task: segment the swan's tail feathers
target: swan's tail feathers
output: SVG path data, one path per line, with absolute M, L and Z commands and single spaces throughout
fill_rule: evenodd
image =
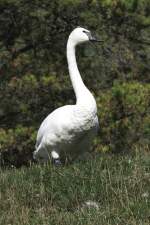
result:
M 41 142 L 33 153 L 33 159 L 37 161 L 44 162 L 46 162 L 50 160 L 51 158 L 48 151 L 47 150 L 45 146 L 44 148 Z
M 37 146 L 37 143 L 35 146 L 36 149 L 33 153 L 33 158 L 34 160 L 38 160 L 39 158 L 40 153 L 39 155 L 39 153 L 42 148 L 42 145 L 41 144 Z

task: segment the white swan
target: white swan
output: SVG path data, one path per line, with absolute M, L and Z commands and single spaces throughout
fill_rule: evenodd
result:
M 89 150 L 92 141 L 96 133 L 98 125 L 97 109 L 96 102 L 93 96 L 84 84 L 81 77 L 77 66 L 75 54 L 75 49 L 76 45 L 84 42 L 91 41 L 98 41 L 92 37 L 91 32 L 83 28 L 79 27 L 72 31 L 68 39 L 67 46 L 67 57 L 69 72 L 74 91 L 76 96 L 76 100 L 77 100 L 75 105 L 67 105 L 59 108 L 55 110 L 50 114 L 46 118 L 42 123 L 38 131 L 36 145 L 36 149 L 33 154 L 34 159 L 44 161 L 51 159 L 53 160 L 55 164 L 61 164 L 61 160 L 67 157 L 73 158 Z

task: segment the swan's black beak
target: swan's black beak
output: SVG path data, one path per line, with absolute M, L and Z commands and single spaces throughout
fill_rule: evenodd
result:
M 98 40 L 95 36 L 90 35 L 89 40 L 92 42 L 104 42 L 102 40 Z
M 103 40 L 98 40 L 96 37 L 91 34 L 91 32 L 84 31 L 82 32 L 86 33 L 87 37 L 88 35 L 89 41 L 94 42 L 103 42 Z
M 90 41 L 93 42 L 104 42 L 101 40 L 97 39 L 97 37 L 93 36 L 91 33 L 91 31 L 88 35 Z

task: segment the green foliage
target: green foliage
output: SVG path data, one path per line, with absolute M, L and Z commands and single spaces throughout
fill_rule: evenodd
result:
M 98 143 L 100 144 L 97 149 L 106 151 L 110 149 L 115 152 L 130 151 L 136 148 L 134 146 L 150 146 L 150 120 L 149 116 L 150 108 L 150 85 L 145 83 L 145 85 L 135 82 L 130 83 L 125 83 L 121 84 L 115 83 L 111 90 L 105 93 L 99 93 L 99 96 L 97 100 L 98 104 L 98 109 L 100 121 L 100 130 Z
M 32 159 L 32 152 L 35 144 L 35 140 L 36 134 L 35 129 L 32 127 L 23 127 L 22 125 L 18 125 L 15 129 L 10 129 L 6 130 L 4 129 L 0 129 L 0 144 L 1 142 L 0 149 L 0 162 L 1 166 L 7 166 L 13 165 L 11 166 L 19 167 L 24 164 L 24 165 L 28 165 L 28 164 Z
M 5 85 L 2 86 L 0 94 L 0 98 L 1 106 L 0 113 L 2 120 L 1 127 L 5 127 L 7 123 L 10 127 L 8 128 L 16 126 L 16 124 L 22 124 L 25 126 L 30 125 L 34 126 L 41 121 L 41 117 L 42 118 L 55 108 L 57 108 L 61 102 L 61 104 L 65 104 L 67 92 L 71 93 L 66 87 L 64 90 L 64 85 L 54 74 L 50 75 L 44 75 L 38 79 L 35 75 L 27 74 L 21 77 L 23 78 L 14 77 Z
M 0 17 L 0 43 L 2 50 L 0 54 L 1 58 L 1 71 L 5 73 L 4 81 L 8 77 L 21 74 L 30 73 L 41 75 L 42 74 L 49 74 L 49 71 L 55 71 L 60 77 L 66 70 L 64 66 L 65 56 L 64 54 L 65 50 L 66 40 L 70 31 L 76 26 L 80 25 L 85 26 L 95 31 L 101 38 L 105 40 L 104 44 L 98 49 L 101 53 L 101 57 L 93 62 L 93 67 L 96 79 L 101 85 L 109 86 L 113 83 L 114 76 L 118 78 L 148 80 L 148 69 L 146 65 L 149 61 L 146 51 L 149 40 L 149 15 L 148 17 L 149 4 L 148 0 L 141 1 L 135 0 L 123 1 L 125 0 L 116 0 L 110 1 L 106 0 L 100 1 L 55 1 L 40 0 L 32 1 L 21 1 L 15 0 L 11 1 L 5 0 L 0 3 L 1 14 Z M 98 80 L 99 75 L 98 70 L 103 74 L 103 83 Z M 83 60 L 81 66 L 86 72 L 86 64 Z M 112 50 L 108 53 L 103 51 L 107 46 Z M 134 8 L 134 13 L 129 9 Z M 143 28 L 147 27 L 144 31 L 143 37 Z M 110 72 L 110 67 L 114 69 Z

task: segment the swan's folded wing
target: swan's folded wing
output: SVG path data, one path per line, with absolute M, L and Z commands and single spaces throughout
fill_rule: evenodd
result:
M 71 132 L 71 131 L 73 128 L 73 121 L 74 109 L 74 105 L 68 105 L 59 108 L 55 110 L 45 118 L 40 127 L 38 131 L 37 138 L 37 144 L 35 145 L 39 145 L 44 136 L 50 135 L 54 136 L 53 135 L 61 136 L 59 135 L 65 135 L 66 132 Z

